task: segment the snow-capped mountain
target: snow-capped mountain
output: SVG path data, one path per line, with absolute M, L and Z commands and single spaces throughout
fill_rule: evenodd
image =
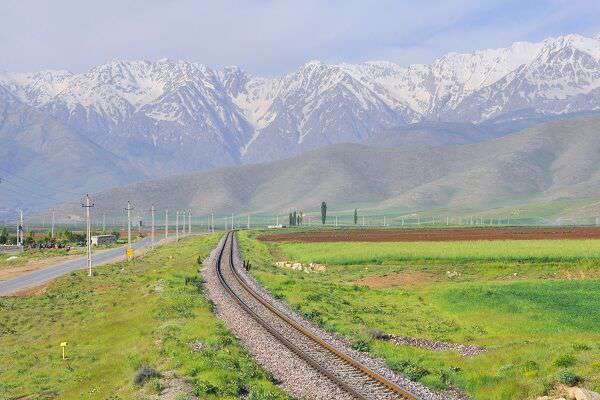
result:
M 103 148 L 133 163 L 136 168 L 153 176 L 226 165 L 282 158 L 309 149 L 340 142 L 362 142 L 377 143 L 379 135 L 401 135 L 405 127 L 420 123 L 445 122 L 473 124 L 531 116 L 567 114 L 600 110 L 600 39 L 569 35 L 536 43 L 518 42 L 507 48 L 480 51 L 469 54 L 448 54 L 427 65 L 400 66 L 389 61 L 331 65 L 313 60 L 284 77 L 268 78 L 252 76 L 236 66 L 215 70 L 199 63 L 164 59 L 157 61 L 113 61 L 80 74 L 63 71 L 44 71 L 33 73 L 0 73 L 0 86 L 23 103 L 81 134 Z

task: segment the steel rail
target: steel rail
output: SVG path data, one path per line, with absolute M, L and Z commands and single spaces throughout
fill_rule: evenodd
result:
M 410 400 L 417 400 L 416 396 L 380 375 L 331 345 L 277 309 L 246 283 L 235 267 L 233 256 L 234 232 L 229 232 L 218 255 L 217 264 L 217 274 L 221 283 L 245 311 L 271 334 L 311 366 L 331 380 L 352 396 L 362 400 L 368 399 L 342 379 L 328 370 L 308 354 L 282 335 L 252 309 L 231 287 L 226 281 L 221 268 L 222 258 L 229 241 L 230 248 L 229 262 L 232 273 L 239 285 L 253 298 L 277 317 L 282 320 L 303 336 L 307 338 L 320 347 L 325 349 L 346 364 L 359 371 L 370 379 L 401 399 Z

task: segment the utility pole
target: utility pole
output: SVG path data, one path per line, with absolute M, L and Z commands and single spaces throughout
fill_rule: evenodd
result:
M 176 241 L 180 240 L 179 239 L 179 218 L 180 212 L 179 209 L 176 213 Z
M 247 220 L 247 229 L 250 229 L 250 216 L 248 213 Z
M 165 210 L 165 239 L 168 239 L 168 210 Z
M 88 272 L 88 276 L 92 276 L 92 252 L 91 229 L 90 208 L 93 208 L 94 206 L 91 202 L 89 194 L 86 194 L 85 200 L 85 204 L 82 204 L 82 207 L 85 208 L 86 214 L 87 236 L 86 234 L 87 250 L 87 258 Z
M 127 218 L 128 242 L 128 257 L 131 249 L 131 212 L 134 208 L 131 205 L 130 201 L 128 201 L 127 204 L 127 208 L 125 209 L 127 212 Z
M 190 208 L 188 211 L 188 234 L 192 235 L 191 234 L 192 230 L 192 213 Z
M 214 231 L 214 213 L 211 213 L 211 233 L 214 233 L 215 229 Z
M 104 212 L 103 215 L 102 224 L 102 228 L 103 234 L 106 230 L 106 216 Z
M 153 206 L 152 205 L 150 210 L 151 214 L 151 241 L 153 245 L 155 241 L 155 207 Z
M 51 238 L 54 238 L 55 219 L 55 212 L 53 209 L 52 214 L 51 231 Z
M 21 246 L 23 245 L 23 229 L 24 231 L 23 224 L 23 211 L 21 210 L 19 210 L 20 216 L 19 222 L 17 230 L 17 244 Z
M 235 229 L 234 222 L 234 215 L 232 212 L 231 219 L 231 228 L 232 230 Z

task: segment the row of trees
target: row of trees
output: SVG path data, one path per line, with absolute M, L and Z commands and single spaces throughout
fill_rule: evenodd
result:
M 299 226 L 303 225 L 304 215 L 303 211 L 293 211 L 293 212 L 289 214 L 289 226 Z
M 294 211 L 289 214 L 289 226 L 293 227 L 294 226 L 301 226 L 304 221 L 304 211 Z M 323 201 L 321 204 L 321 221 L 323 225 L 327 222 L 327 203 Z M 354 211 L 354 224 L 356 225 L 358 222 L 358 211 L 356 208 Z

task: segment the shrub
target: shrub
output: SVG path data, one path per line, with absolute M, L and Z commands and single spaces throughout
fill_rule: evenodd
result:
M 552 363 L 556 366 L 561 367 L 569 367 L 575 364 L 576 360 L 574 356 L 570 355 L 563 355 L 559 357 Z
M 199 396 L 206 395 L 213 395 L 218 393 L 219 392 L 217 386 L 216 386 L 209 382 L 205 381 L 200 381 L 196 383 L 195 394 Z
M 390 363 L 390 368 L 395 371 L 401 373 L 411 380 L 417 381 L 424 377 L 430 373 L 427 369 L 409 360 L 403 360 L 399 361 Z
M 523 363 L 522 368 L 525 371 L 535 371 L 539 370 L 539 366 L 538 363 L 532 360 L 530 360 Z
M 359 339 L 353 343 L 351 347 L 356 350 L 360 351 L 367 352 L 371 349 L 370 343 L 368 341 L 361 339 Z
M 558 373 L 557 378 L 560 383 L 570 386 L 575 386 L 583 381 L 582 377 L 572 372 L 567 370 L 563 370 Z
M 576 343 L 572 346 L 574 350 L 579 351 L 587 351 L 591 349 L 591 348 L 589 345 L 581 343 Z
M 142 386 L 150 379 L 160 377 L 161 375 L 160 373 L 150 366 L 144 365 L 139 368 L 136 373 L 133 381 L 135 385 Z
M 0 244 L 6 244 L 9 240 L 9 235 L 8 231 L 6 227 L 2 227 L 4 228 L 0 229 Z

